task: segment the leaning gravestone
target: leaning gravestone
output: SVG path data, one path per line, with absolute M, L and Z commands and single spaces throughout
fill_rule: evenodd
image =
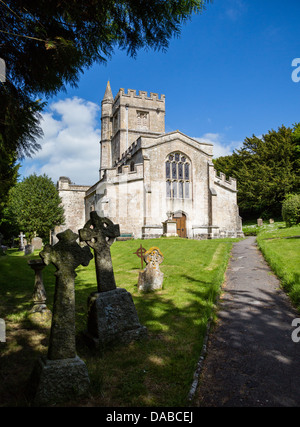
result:
M 163 262 L 164 258 L 161 252 L 158 247 L 153 247 L 146 251 L 144 255 L 144 259 L 146 263 L 146 268 L 142 271 L 139 272 L 138 285 L 138 290 L 146 292 L 155 290 L 162 289 L 163 280 L 164 274 L 160 270 L 159 266 Z
M 96 348 L 101 349 L 120 343 L 128 343 L 133 340 L 139 339 L 147 335 L 147 329 L 139 323 L 137 312 L 131 294 L 125 289 L 116 287 L 110 251 L 110 247 L 116 237 L 120 235 L 119 226 L 114 224 L 107 218 L 99 217 L 95 210 L 90 213 L 90 219 L 85 225 L 83 229 L 79 230 L 80 241 L 86 242 L 90 247 L 94 249 L 97 283 L 97 292 L 92 293 L 88 299 L 88 313 L 87 330 L 85 336 L 88 344 Z
M 81 248 L 75 240 L 79 237 L 69 229 L 57 235 L 59 241 L 55 246 L 46 245 L 40 255 L 46 265 L 52 263 L 56 268 L 56 281 L 51 330 L 47 358 L 42 358 L 38 360 L 33 370 L 30 380 L 29 393 L 34 404 L 41 405 L 56 403 L 78 396 L 83 396 L 87 394 L 89 387 L 89 378 L 86 365 L 76 354 L 75 335 L 75 299 L 74 280 L 76 276 L 75 269 L 80 265 L 87 266 L 92 257 L 89 247 Z

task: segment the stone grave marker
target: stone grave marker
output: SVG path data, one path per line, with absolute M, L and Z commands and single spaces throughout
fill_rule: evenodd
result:
M 147 331 L 145 327 L 140 324 L 137 313 L 131 294 L 125 289 L 116 287 L 110 251 L 110 247 L 116 237 L 120 234 L 118 225 L 113 224 L 109 218 L 99 217 L 96 211 L 90 212 L 90 219 L 79 232 L 80 240 L 86 242 L 90 247 L 94 249 L 97 283 L 97 292 L 92 293 L 88 299 L 88 314 L 87 329 L 85 336 L 87 343 L 95 348 L 102 349 L 120 343 L 126 344 L 133 340 L 147 336 Z
M 138 290 L 141 291 L 146 292 L 155 290 L 162 289 L 163 280 L 164 274 L 160 270 L 160 265 L 164 259 L 163 255 L 158 247 L 153 247 L 146 251 L 144 255 L 144 259 L 146 263 L 146 268 L 142 271 L 139 272 L 138 285 Z
M 26 244 L 24 249 L 24 253 L 25 257 L 27 255 L 29 255 L 33 253 L 33 248 L 31 244 Z
M 144 253 L 145 255 L 146 250 L 147 249 L 143 248 L 142 243 L 135 253 L 133 254 L 136 254 L 140 259 L 141 257 L 141 269 L 143 269 L 144 257 Z
M 19 238 L 19 249 L 20 251 L 24 251 L 25 249 L 25 244 L 24 242 L 25 234 L 22 233 L 24 232 L 20 232 L 20 235 L 18 236 Z
M 33 306 L 30 311 L 30 319 L 37 322 L 50 320 L 52 312 L 47 308 L 46 303 L 47 298 L 42 275 L 42 271 L 46 266 L 42 259 L 28 260 L 28 265 L 31 267 L 35 274 L 34 285 L 34 290 L 32 298 L 33 298 Z
M 36 236 L 37 237 L 32 238 L 31 243 L 31 244 L 33 248 L 33 250 L 41 250 L 43 246 L 43 242 L 41 238 Z
M 76 354 L 75 335 L 75 291 L 74 281 L 76 276 L 75 269 L 80 265 L 87 266 L 92 258 L 92 254 L 87 246 L 81 248 L 75 240 L 79 237 L 69 229 L 57 235 L 59 241 L 55 246 L 46 245 L 40 256 L 46 265 L 52 263 L 56 268 L 56 279 L 52 321 L 47 357 L 38 360 L 33 370 L 29 383 L 29 394 L 35 405 L 45 405 L 68 400 L 73 397 L 87 395 L 89 387 L 89 378 L 86 365 Z
M 262 226 L 263 225 L 263 221 L 260 217 L 258 220 L 257 218 L 257 224 L 258 226 Z

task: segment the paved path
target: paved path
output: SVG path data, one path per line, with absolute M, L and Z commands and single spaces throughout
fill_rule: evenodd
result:
M 295 328 L 291 325 L 294 318 L 300 318 L 300 314 L 294 310 L 284 292 L 279 289 L 279 281 L 271 272 L 258 249 L 255 242 L 255 237 L 251 237 L 234 244 L 231 261 L 227 272 L 224 293 L 220 301 L 219 321 L 209 340 L 207 355 L 203 367 L 197 392 L 197 406 L 273 406 L 300 406 L 300 343 L 293 342 L 291 335 Z

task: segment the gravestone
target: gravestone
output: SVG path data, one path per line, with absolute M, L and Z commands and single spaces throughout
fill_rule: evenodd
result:
M 41 250 L 43 246 L 43 242 L 41 238 L 39 237 L 34 237 L 33 239 L 32 237 L 31 244 L 33 248 L 33 250 Z
M 270 224 L 273 224 L 274 223 L 274 219 L 270 218 L 269 221 Z
M 80 241 L 86 242 L 94 251 L 97 282 L 97 292 L 92 293 L 88 299 L 88 312 L 87 329 L 85 336 L 87 343 L 91 346 L 98 349 L 103 349 L 120 343 L 126 344 L 133 340 L 139 339 L 147 335 L 147 331 L 145 327 L 140 324 L 137 313 L 131 294 L 125 289 L 116 287 L 110 251 L 110 247 L 114 240 L 120 234 L 118 225 L 113 224 L 108 218 L 99 217 L 95 210 L 90 213 L 90 219 L 85 225 L 83 229 L 79 230 Z
M 24 240 L 25 236 L 22 231 L 21 233 L 20 231 L 20 235 L 18 236 L 19 238 L 19 249 L 20 251 L 24 251 L 25 249 L 25 245 Z
M 164 259 L 163 255 L 158 247 L 151 247 L 144 255 L 144 259 L 146 263 L 146 268 L 142 271 L 139 272 L 138 285 L 138 290 L 141 291 L 146 292 L 155 290 L 162 289 L 163 281 L 164 274 L 160 270 L 160 265 Z
M 30 311 L 30 319 L 39 322 L 46 321 L 50 320 L 51 316 L 51 311 L 47 308 L 46 303 L 46 292 L 44 287 L 42 275 L 42 271 L 46 266 L 42 259 L 28 260 L 28 265 L 32 268 L 35 274 L 34 287 L 34 291 L 32 296 L 34 304 Z
M 260 217 L 258 220 L 257 218 L 257 224 L 258 226 L 262 226 L 263 225 L 263 221 Z
M 25 257 L 27 255 L 29 255 L 33 253 L 33 248 L 31 244 L 26 244 L 24 249 L 24 253 Z
M 136 254 L 140 259 L 141 257 L 141 269 L 143 269 L 144 257 L 144 253 L 145 255 L 146 250 L 147 249 L 143 248 L 142 243 L 135 253 L 133 254 Z
M 47 357 L 38 360 L 33 370 L 29 383 L 29 394 L 34 405 L 45 405 L 68 400 L 73 397 L 87 395 L 89 387 L 89 378 L 86 365 L 76 354 L 75 335 L 75 291 L 74 281 L 76 276 L 75 269 L 80 265 L 87 266 L 92 257 L 89 247 L 81 248 L 75 240 L 79 237 L 69 229 L 57 235 L 59 241 L 55 246 L 46 245 L 40 256 L 46 265 L 52 263 L 56 268 L 56 279 L 52 321 Z

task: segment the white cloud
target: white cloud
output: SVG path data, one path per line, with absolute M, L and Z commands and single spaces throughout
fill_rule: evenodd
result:
M 213 144 L 213 158 L 217 158 L 223 156 L 231 155 L 233 151 L 234 150 L 240 148 L 242 144 L 242 141 L 234 141 L 226 142 L 225 143 L 224 138 L 221 134 L 217 133 L 207 133 L 202 136 L 203 137 L 199 137 L 193 138 L 201 142 Z
M 75 97 L 65 99 L 51 104 L 48 112 L 44 113 L 41 125 L 45 136 L 40 141 L 42 148 L 32 159 L 25 160 L 20 171 L 23 176 L 27 176 L 33 173 L 40 175 L 45 173 L 56 183 L 60 176 L 68 176 L 71 180 L 77 184 L 93 185 L 99 178 L 100 156 L 100 121 L 100 107 L 94 103 L 85 100 L 80 98 Z

